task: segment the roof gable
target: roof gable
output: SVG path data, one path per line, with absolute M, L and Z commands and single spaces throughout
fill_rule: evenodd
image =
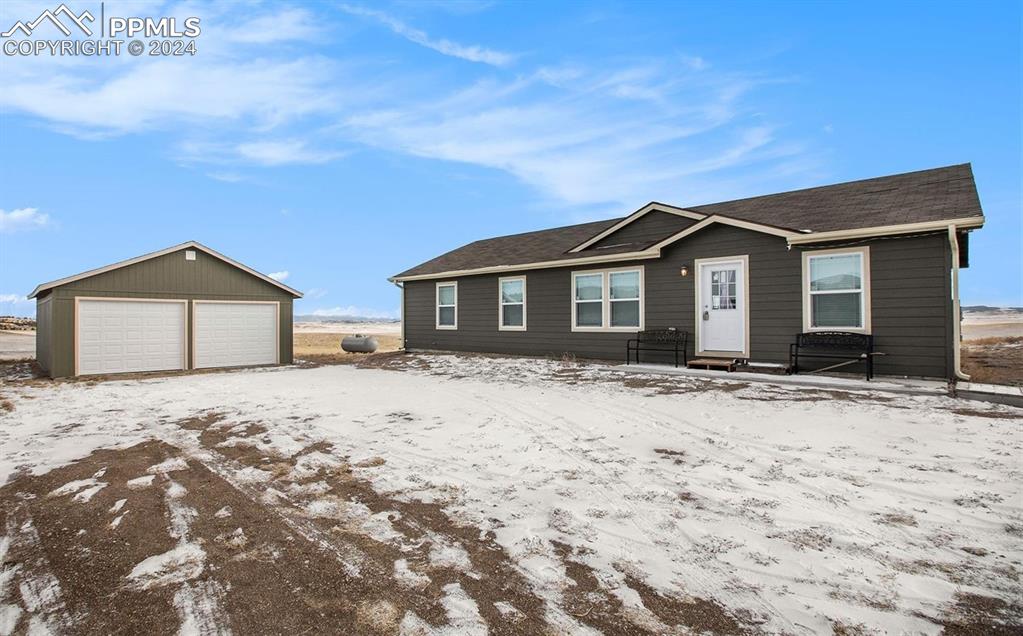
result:
M 651 217 L 674 217 L 679 219 L 676 231 L 687 225 L 683 219 L 694 221 L 703 219 L 707 215 L 690 211 L 658 202 L 651 202 L 602 231 L 588 238 L 580 244 L 573 247 L 569 251 L 574 253 L 589 249 L 609 240 L 614 236 L 623 234 L 629 239 L 622 242 L 637 242 L 631 233 L 627 234 L 629 228 L 635 224 L 650 224 Z M 649 240 L 655 240 L 662 237 L 654 237 Z M 668 226 L 669 222 L 663 225 Z
M 298 291 L 216 251 L 195 241 L 190 241 L 168 248 L 129 259 L 60 279 L 38 285 L 27 297 L 32 299 L 41 293 L 70 283 L 89 278 L 161 257 L 174 252 L 186 249 L 194 249 L 202 252 L 285 291 L 298 299 L 304 295 Z

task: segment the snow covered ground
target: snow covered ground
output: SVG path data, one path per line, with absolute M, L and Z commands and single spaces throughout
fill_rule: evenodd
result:
M 325 518 L 399 551 L 414 551 L 395 514 L 374 509 L 367 492 L 354 502 L 326 495 L 318 470 L 344 464 L 383 498 L 439 507 L 456 524 L 492 537 L 543 604 L 543 619 L 556 634 L 617 631 L 578 607 L 579 567 L 586 567 L 590 605 L 615 602 L 625 632 L 684 633 L 660 604 L 705 602 L 720 606 L 745 629 L 773 633 L 829 633 L 837 626 L 850 631 L 936 633 L 947 623 L 1023 626 L 1020 575 L 1023 558 L 1023 413 L 1017 409 L 940 397 L 813 389 L 696 378 L 645 376 L 558 361 L 472 356 L 422 355 L 397 358 L 386 368 L 336 367 L 267 369 L 155 379 L 87 383 L 6 382 L 1 388 L 14 409 L 0 416 L 0 482 L 44 473 L 101 449 L 124 448 L 149 439 L 161 440 L 284 516 L 295 529 Z M 470 585 L 484 573 L 469 535 L 427 535 L 424 559 L 393 559 L 393 580 L 408 589 L 429 585 L 432 567 L 464 577 L 439 587 L 446 626 L 404 609 L 389 624 L 402 633 L 487 633 L 489 602 L 503 618 L 522 612 L 521 604 L 484 598 Z M 166 545 L 123 575 L 126 588 L 171 575 L 182 625 L 195 623 L 195 597 L 231 602 L 231 586 L 162 571 L 170 556 L 202 564 L 201 545 L 182 528 L 177 482 L 160 472 L 189 469 L 182 458 L 172 468 L 153 468 L 169 508 L 172 551 Z M 63 493 L 123 515 L 124 503 L 111 478 L 90 472 Z M 248 445 L 259 461 L 290 459 L 288 490 L 271 464 L 233 465 L 216 454 Z M 203 446 L 201 429 L 181 422 L 214 416 L 225 439 Z M 31 609 L 0 588 L 0 634 L 5 618 Z M 381 622 L 394 611 L 394 600 L 371 611 Z M 337 559 L 358 577 L 358 566 L 339 549 Z

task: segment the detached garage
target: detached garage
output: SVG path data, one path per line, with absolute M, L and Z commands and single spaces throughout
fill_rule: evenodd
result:
M 37 299 L 37 361 L 51 377 L 280 364 L 292 363 L 292 301 L 302 293 L 194 241 L 37 286 L 29 297 Z

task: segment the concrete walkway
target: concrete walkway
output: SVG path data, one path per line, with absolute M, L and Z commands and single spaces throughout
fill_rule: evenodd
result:
M 1015 386 L 987 384 L 972 382 L 961 382 L 956 385 L 955 396 L 970 399 L 974 399 L 1020 407 L 1023 407 L 1023 387 Z
M 883 377 L 868 381 L 862 379 L 815 375 L 789 375 L 743 372 L 730 372 L 710 370 L 691 369 L 669 365 L 642 363 L 644 364 L 618 365 L 602 367 L 607 370 L 634 373 L 668 375 L 749 382 L 755 382 L 814 388 L 859 391 L 876 391 L 905 394 L 926 395 L 949 395 L 949 391 L 947 381 Z

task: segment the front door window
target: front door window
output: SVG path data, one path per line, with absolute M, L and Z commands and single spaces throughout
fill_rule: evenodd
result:
M 712 308 L 716 310 L 730 310 L 736 308 L 736 269 L 711 270 L 711 292 Z

